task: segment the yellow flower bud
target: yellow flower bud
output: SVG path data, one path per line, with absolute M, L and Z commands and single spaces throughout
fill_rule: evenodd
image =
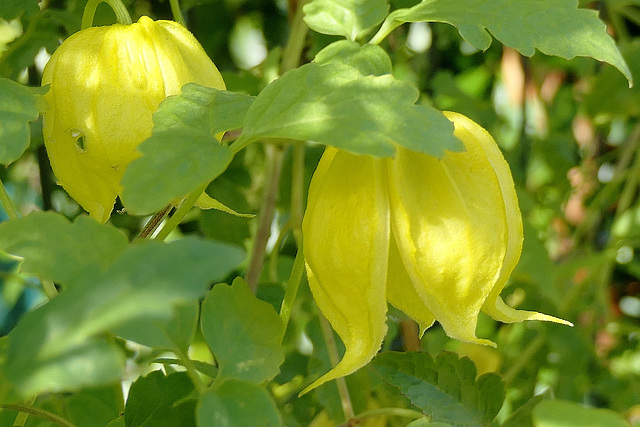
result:
M 466 152 L 448 152 L 440 159 L 398 147 L 394 158 L 386 159 L 355 155 L 331 147 L 327 148 L 312 179 L 303 225 L 304 250 L 310 287 L 319 308 L 344 342 L 346 351 L 339 364 L 307 388 L 305 392 L 329 380 L 352 373 L 370 361 L 379 350 L 386 332 L 387 301 L 417 321 L 422 332 L 437 320 L 450 337 L 466 342 L 493 345 L 492 341 L 476 338 L 475 331 L 480 310 L 502 322 L 519 322 L 525 320 L 543 320 L 569 324 L 565 320 L 534 312 L 516 310 L 506 305 L 499 295 L 520 257 L 523 238 L 522 222 L 513 181 L 508 165 L 494 140 L 482 127 L 460 114 L 444 113 L 455 125 L 455 135 L 465 144 Z
M 151 135 L 153 125 L 152 115 L 165 97 L 178 94 L 184 84 L 191 82 L 219 89 L 226 89 L 222 77 L 201 46 L 190 32 L 175 22 L 167 21 L 154 21 L 144 15 L 138 22 L 130 25 L 115 24 L 110 26 L 87 28 L 72 35 L 59 46 L 44 69 L 42 85 L 50 84 L 50 91 L 44 96 L 51 108 L 44 114 L 43 135 L 51 164 L 59 184 L 96 220 L 104 222 L 109 218 L 116 197 L 121 191 L 121 179 L 128 164 L 137 157 L 136 147 Z

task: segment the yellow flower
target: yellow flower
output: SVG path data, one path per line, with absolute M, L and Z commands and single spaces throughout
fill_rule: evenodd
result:
M 192 82 L 219 89 L 226 89 L 222 77 L 203 49 L 190 32 L 175 22 L 167 21 L 154 21 L 143 15 L 136 24 L 86 28 L 69 37 L 58 47 L 44 70 L 42 84 L 50 84 L 50 90 L 45 96 L 50 108 L 44 115 L 43 135 L 51 164 L 59 184 L 96 220 L 104 222 L 109 218 L 116 197 L 121 191 L 121 179 L 128 164 L 137 157 L 136 147 L 151 135 L 153 125 L 152 115 L 165 97 L 178 94 L 184 84 Z
M 499 295 L 520 257 L 523 238 L 522 222 L 513 181 L 507 164 L 494 140 L 482 127 L 460 114 L 444 113 L 455 124 L 455 134 L 465 145 L 467 151 L 459 153 L 448 152 L 440 159 L 398 147 L 394 158 L 386 159 L 354 155 L 331 147 L 327 148 L 312 179 L 303 225 L 304 249 L 310 286 L 318 306 L 345 344 L 346 350 L 340 363 L 308 387 L 305 392 L 329 380 L 349 374 L 368 363 L 378 351 L 386 332 L 387 301 L 417 321 L 422 332 L 437 320 L 450 337 L 467 342 L 494 345 L 490 340 L 476 338 L 475 331 L 480 310 L 501 322 L 519 322 L 525 320 L 543 320 L 569 324 L 565 320 L 534 312 L 515 310 L 505 304 Z

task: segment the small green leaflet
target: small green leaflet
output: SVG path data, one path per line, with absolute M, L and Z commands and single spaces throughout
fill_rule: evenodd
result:
M 364 76 L 356 69 L 338 62 L 323 64 L 311 63 L 288 72 L 267 86 L 258 96 L 247 113 L 243 133 L 232 147 L 237 150 L 256 140 L 264 138 L 280 138 L 323 143 L 358 154 L 385 157 L 393 156 L 397 145 L 416 151 L 440 157 L 444 154 L 444 150 L 461 151 L 464 145 L 453 135 L 453 124 L 447 120 L 441 112 L 430 107 L 414 104 L 420 93 L 409 83 L 396 80 L 391 75 L 373 76 Z
M 313 30 L 321 33 L 333 35 L 340 35 L 350 40 L 356 40 L 374 27 L 382 22 L 387 15 L 389 6 L 386 0 L 314 0 L 303 7 L 304 19 L 308 26 Z
M 213 180 L 225 170 L 233 157 L 233 152 L 227 147 L 220 144 L 216 135 L 224 131 L 240 128 L 243 124 L 245 114 L 254 98 L 241 94 L 218 90 L 190 83 L 183 87 L 182 94 L 169 97 L 161 103 L 159 109 L 154 115 L 154 128 L 152 136 L 140 144 L 139 150 L 143 155 L 128 166 L 123 178 L 123 189 L 122 199 L 127 208 L 136 214 L 149 214 L 159 210 L 168 204 L 179 200 L 191 192 Z
M 177 306 L 195 302 L 204 295 L 211 282 L 222 279 L 244 259 L 244 251 L 234 246 L 191 238 L 186 238 L 166 245 L 148 241 L 132 246 L 105 271 L 86 271 L 69 285 L 67 290 L 48 303 L 26 314 L 9 335 L 9 345 L 6 362 L 6 377 L 26 396 L 48 391 L 64 391 L 91 384 L 97 385 L 119 380 L 124 366 L 124 355 L 112 342 L 105 338 L 105 332 L 130 322 L 169 319 Z
M 119 230 L 108 224 L 100 224 L 85 215 L 78 216 L 72 223 L 62 215 L 51 211 L 47 212 L 34 211 L 25 217 L 0 223 L 0 248 L 6 252 L 23 258 L 21 271 L 67 286 L 84 270 L 103 271 L 128 248 L 128 238 Z
M 276 376 L 284 359 L 284 353 L 280 343 L 284 333 L 282 321 L 271 305 L 258 299 L 253 295 L 248 286 L 241 278 L 236 278 L 231 287 L 224 284 L 217 284 L 207 295 L 202 305 L 201 316 L 202 329 L 205 340 L 218 362 L 219 378 L 231 378 L 259 383 L 269 380 Z
M 444 352 L 434 361 L 429 354 L 414 352 L 403 353 L 395 352 L 383 352 L 374 358 L 372 366 L 381 376 L 384 381 L 399 388 L 401 393 L 408 397 L 414 405 L 418 407 L 435 422 L 444 422 L 457 426 L 479 427 L 487 425 L 495 417 L 502 406 L 505 392 L 501 377 L 496 374 L 485 374 L 476 379 L 476 367 L 467 357 L 459 359 L 456 353 Z
M 19 159 L 29 145 L 30 139 L 30 122 L 38 119 L 40 113 L 44 111 L 47 105 L 42 96 L 49 88 L 30 88 L 5 78 L 0 78 L 0 164 L 7 165 Z
M 597 11 L 578 8 L 578 0 L 425 0 L 409 9 L 399 9 L 389 14 L 381 29 L 371 42 L 378 43 L 395 28 L 405 22 L 443 22 L 455 26 L 464 40 L 478 49 L 486 50 L 491 43 L 491 35 L 505 45 L 515 49 L 525 56 L 532 56 L 537 48 L 544 54 L 558 56 L 569 59 L 579 56 L 590 57 L 611 64 L 625 75 L 631 86 L 634 81 L 631 72 L 612 39 L 607 33 L 605 24 L 599 20 Z
M 370 75 L 379 76 L 392 73 L 392 63 L 387 53 L 380 46 L 369 44 L 362 46 L 359 43 L 346 40 L 340 40 L 329 45 L 316 54 L 314 61 L 319 64 L 332 63 L 341 63 L 355 68 L 364 76 Z
M 221 426 L 230 427 L 277 427 L 283 425 L 280 415 L 270 396 L 264 388 L 248 382 L 233 380 L 227 380 L 219 386 L 207 392 L 201 396 L 196 410 L 197 426 L 202 427 L 217 427 Z

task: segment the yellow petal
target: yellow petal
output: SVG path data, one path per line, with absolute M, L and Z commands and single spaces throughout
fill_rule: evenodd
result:
M 463 140 L 468 141 L 473 140 L 483 152 L 493 169 L 501 189 L 507 224 L 507 249 L 499 276 L 483 306 L 482 311 L 499 321 L 506 323 L 520 322 L 526 320 L 536 320 L 551 321 L 571 325 L 570 322 L 547 315 L 531 311 L 516 310 L 505 304 L 500 295 L 508 279 L 519 260 L 521 254 L 523 241 L 523 225 L 514 184 L 508 164 L 495 141 L 487 131 L 476 123 L 461 114 L 450 112 L 444 112 L 445 116 L 455 123 L 457 136 Z
M 394 306 L 416 321 L 420 329 L 420 337 L 435 322 L 435 318 L 416 291 L 410 279 L 402 262 L 395 239 L 391 238 L 387 279 L 387 300 Z
M 178 94 L 184 84 L 192 82 L 220 89 L 225 88 L 220 74 L 197 41 L 187 30 L 175 23 L 167 21 L 154 21 L 147 17 L 141 17 L 138 23 L 85 29 L 69 37 L 58 48 L 45 68 L 42 84 L 51 84 L 47 99 L 57 120 L 45 119 L 45 126 L 58 126 L 57 130 L 45 129 L 44 135 L 69 136 L 57 139 L 61 144 L 82 139 L 83 151 L 76 159 L 64 159 L 60 153 L 71 154 L 71 148 L 52 150 L 53 142 L 44 138 L 52 163 L 57 163 L 54 172 L 69 194 L 87 209 L 87 204 L 100 204 L 106 212 L 105 222 L 114 202 L 106 205 L 101 197 L 102 189 L 96 188 L 96 197 L 81 195 L 76 188 L 84 184 L 70 182 L 84 179 L 70 163 L 78 161 L 82 170 L 90 171 L 112 192 L 121 193 L 120 181 L 128 164 L 140 155 L 136 150 L 137 146 L 151 135 L 153 125 L 152 116 L 165 96 Z
M 379 349 L 386 332 L 386 309 L 385 286 L 389 245 L 389 212 L 381 160 L 366 156 L 357 156 L 328 147 L 313 177 L 309 191 L 308 204 L 303 221 L 304 249 L 310 287 L 319 308 L 343 341 L 346 351 L 340 363 L 305 389 L 304 393 L 330 380 L 352 373 L 370 361 Z
M 478 314 L 499 275 L 507 247 L 507 226 L 500 186 L 489 162 L 476 143 L 463 138 L 467 151 L 460 153 L 446 152 L 441 159 L 399 148 L 389 170 L 392 227 L 404 265 L 420 298 L 451 337 L 464 341 L 493 345 L 491 341 L 478 339 L 475 335 Z

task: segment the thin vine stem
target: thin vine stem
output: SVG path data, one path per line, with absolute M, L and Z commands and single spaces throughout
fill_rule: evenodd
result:
M 57 296 L 58 292 L 53 281 L 46 279 L 41 279 L 41 282 L 43 290 L 48 299 L 51 300 Z
M 20 217 L 12 201 L 7 192 L 2 180 L 0 180 L 0 201 L 3 206 L 5 211 L 10 219 L 16 219 Z
M 364 412 L 336 426 L 337 427 L 349 427 L 361 421 L 374 417 L 385 416 L 389 416 L 405 418 L 409 418 L 414 420 L 422 418 L 427 418 L 424 414 L 418 411 L 406 408 L 392 408 L 378 408 Z
M 185 27 L 186 27 L 186 21 L 182 12 L 179 4 L 179 0 L 169 0 L 171 10 L 174 21 L 175 21 Z
M 266 186 L 258 218 L 258 227 L 251 252 L 247 269 L 245 275 L 245 280 L 254 294 L 256 292 L 265 256 L 267 242 L 270 236 L 271 227 L 274 217 L 281 173 L 284 159 L 283 148 L 271 145 L 265 145 L 265 151 L 267 156 L 268 166 L 266 173 Z
M 81 24 L 81 29 L 85 29 L 92 26 L 97 6 L 101 3 L 107 3 L 115 13 L 117 22 L 124 25 L 128 25 L 132 24 L 131 18 L 126 8 L 121 0 L 88 0 L 83 13 Z
M 291 273 L 288 281 L 280 311 L 280 317 L 284 325 L 282 340 L 286 331 L 290 319 L 293 306 L 298 290 L 303 278 L 305 267 L 304 257 L 302 249 L 302 246 L 299 246 L 298 252 L 295 258 Z
M 169 213 L 173 206 L 170 204 L 160 211 L 155 214 L 147 223 L 136 238 L 135 240 L 148 238 L 161 224 L 164 219 Z
M 42 419 L 47 420 L 61 427 L 77 427 L 65 419 L 55 414 L 50 412 L 43 409 L 37 408 L 31 406 L 19 404 L 0 404 L 0 408 L 10 410 L 17 411 L 31 415 L 35 416 Z
M 188 195 L 173 215 L 167 220 L 165 224 L 155 237 L 154 240 L 162 241 L 177 227 L 194 205 L 199 197 L 205 190 L 208 184 L 205 184 Z
M 337 347 L 332 328 L 327 319 L 321 314 L 319 314 L 320 323 L 323 336 L 329 354 L 329 358 L 332 366 L 336 366 L 339 362 L 339 356 Z M 345 377 L 340 377 L 335 379 L 344 415 L 346 420 L 349 421 L 356 417 L 353 408 L 353 407 L 346 382 Z

